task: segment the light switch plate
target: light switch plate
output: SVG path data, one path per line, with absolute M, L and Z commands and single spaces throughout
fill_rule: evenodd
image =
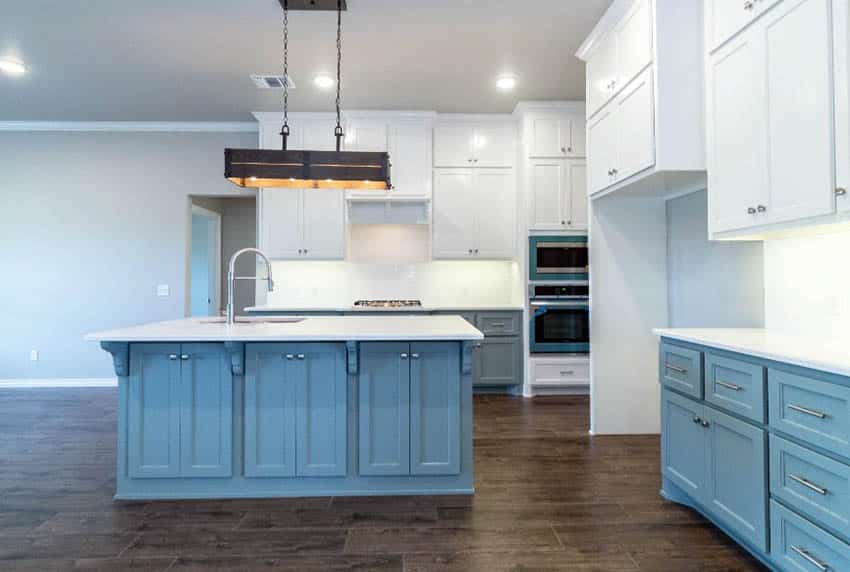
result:
M 165 284 L 161 284 L 157 286 L 156 295 L 162 297 L 166 297 L 170 295 L 170 290 L 169 285 Z

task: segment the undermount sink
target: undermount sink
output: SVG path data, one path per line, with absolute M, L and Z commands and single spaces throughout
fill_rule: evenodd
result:
M 235 323 L 261 324 L 266 323 L 270 324 L 287 323 L 298 323 L 303 321 L 307 318 L 301 317 L 271 316 L 259 317 L 243 317 L 235 317 Z M 226 318 L 222 316 L 218 317 L 203 318 L 199 320 L 199 323 L 208 324 L 225 324 Z

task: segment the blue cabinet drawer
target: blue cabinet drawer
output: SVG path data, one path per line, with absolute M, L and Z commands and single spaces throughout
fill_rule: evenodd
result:
M 774 564 L 782 570 L 793 572 L 836 572 L 850 570 L 850 546 L 775 501 L 771 501 L 770 507 L 771 517 L 771 558 Z
M 704 373 L 705 385 L 705 400 L 719 407 L 761 423 L 766 422 L 765 401 L 765 367 L 738 360 L 707 353 L 705 357 L 705 369 Z
M 773 495 L 812 519 L 839 532 L 850 530 L 850 466 L 838 462 L 772 434 L 770 438 L 770 490 Z
M 521 313 L 517 312 L 515 313 L 482 313 L 477 315 L 477 327 L 486 336 L 511 336 L 520 334 L 520 327 Z
M 796 437 L 829 451 L 850 458 L 850 387 L 825 382 L 776 370 L 770 369 L 768 373 L 769 399 L 769 421 L 772 428 Z
M 673 345 L 662 341 L 660 355 L 660 372 L 662 384 L 666 386 L 694 397 L 698 399 L 702 398 L 702 353 L 698 351 Z

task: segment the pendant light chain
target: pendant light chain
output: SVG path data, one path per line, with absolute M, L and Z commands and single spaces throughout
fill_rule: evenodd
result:
M 283 25 L 284 31 L 283 35 L 284 39 L 284 122 L 280 134 L 282 138 L 282 149 L 287 151 L 287 142 L 290 131 L 288 123 L 288 85 L 289 81 L 288 70 L 288 0 L 284 0 L 284 14 Z
M 342 47 L 341 32 L 342 34 L 342 0 L 337 0 L 337 79 L 336 102 L 336 116 L 337 122 L 335 130 L 336 144 L 336 149 L 338 153 L 341 148 L 341 141 L 344 134 L 341 124 L 341 69 Z

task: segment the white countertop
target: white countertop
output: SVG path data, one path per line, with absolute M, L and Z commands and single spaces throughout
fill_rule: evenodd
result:
M 420 312 L 454 311 L 463 312 L 488 311 L 523 311 L 523 307 L 519 305 L 489 305 L 485 304 L 467 305 L 433 306 L 426 305 L 415 307 L 391 308 L 356 307 L 352 306 L 337 307 L 329 306 L 274 306 L 276 305 L 246 307 L 244 311 L 249 313 L 268 312 L 284 312 L 288 313 L 307 312 L 401 312 L 409 313 Z
M 88 341 L 150 342 L 164 341 L 342 341 L 393 340 L 427 341 L 452 340 L 483 340 L 483 334 L 459 316 L 371 316 L 324 316 L 306 317 L 303 321 L 291 323 L 266 322 L 262 317 L 250 318 L 251 322 L 228 325 L 221 323 L 204 323 L 205 318 L 191 318 L 161 322 L 89 334 L 84 337 Z
M 765 329 L 663 329 L 653 329 L 653 333 L 660 336 L 786 363 L 846 376 L 850 376 L 850 337 L 844 339 L 832 338 L 828 339 L 777 332 Z

